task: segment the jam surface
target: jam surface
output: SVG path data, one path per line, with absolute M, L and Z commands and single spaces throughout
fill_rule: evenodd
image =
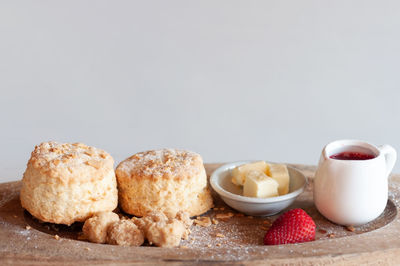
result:
M 338 153 L 330 156 L 331 159 L 344 160 L 367 160 L 372 159 L 376 157 L 375 155 L 365 153 L 357 152 L 346 151 L 344 152 Z

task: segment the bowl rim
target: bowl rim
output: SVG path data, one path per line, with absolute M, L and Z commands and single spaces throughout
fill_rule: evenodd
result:
M 219 167 L 211 174 L 210 179 L 210 183 L 212 188 L 220 195 L 228 198 L 234 200 L 243 202 L 264 204 L 268 203 L 272 203 L 284 201 L 289 200 L 296 197 L 303 192 L 305 188 L 308 183 L 308 179 L 305 175 L 295 168 L 284 164 L 290 169 L 299 173 L 304 180 L 304 184 L 299 188 L 285 195 L 268 198 L 261 198 L 249 197 L 236 194 L 228 191 L 221 187 L 217 181 L 222 173 L 232 169 L 237 166 L 247 163 L 256 162 L 262 160 L 250 160 L 246 161 L 238 161 L 225 164 Z M 269 163 L 268 161 L 265 162 Z

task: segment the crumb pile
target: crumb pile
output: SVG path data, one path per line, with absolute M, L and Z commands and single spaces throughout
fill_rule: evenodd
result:
M 170 247 L 179 246 L 181 239 L 187 239 L 190 233 L 189 229 L 193 222 L 187 213 L 183 212 L 178 212 L 174 218 L 170 218 L 161 212 L 151 212 L 147 215 L 140 218 L 134 217 L 131 219 L 124 217 L 120 218 L 116 213 L 110 212 L 101 212 L 88 219 L 85 223 L 82 230 L 85 239 L 95 243 L 106 243 L 115 245 L 130 246 L 139 246 L 143 244 L 146 238 L 149 243 L 161 247 Z

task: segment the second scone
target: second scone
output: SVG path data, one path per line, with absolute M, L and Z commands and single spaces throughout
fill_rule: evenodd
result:
M 116 173 L 118 185 L 119 201 L 121 208 L 127 213 L 138 216 L 142 216 L 152 211 L 160 211 L 171 217 L 175 217 L 176 213 L 180 211 L 188 212 L 190 216 L 199 215 L 209 210 L 213 204 L 211 195 L 207 183 L 207 178 L 202 159 L 200 155 L 193 152 L 173 149 L 163 149 L 159 150 L 152 150 L 138 153 L 121 162 L 116 169 Z

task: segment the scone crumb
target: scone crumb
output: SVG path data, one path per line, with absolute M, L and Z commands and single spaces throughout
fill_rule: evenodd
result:
M 194 221 L 195 224 L 203 227 L 207 227 L 211 225 L 211 221 L 210 217 L 204 216 L 206 217 L 197 217 Z
M 113 212 L 100 212 L 95 214 L 90 218 L 86 220 L 82 228 L 83 234 L 88 241 L 95 243 L 105 243 L 106 241 L 108 228 L 115 222 L 119 221 L 119 215 Z
M 224 213 L 216 214 L 216 218 L 218 219 L 225 220 L 229 219 L 234 216 L 234 214 L 230 212 L 228 213 Z
M 58 234 L 54 235 L 54 239 L 59 240 L 61 238 L 57 235 Z
M 218 233 L 217 232 L 216 237 L 224 238 L 226 236 L 220 233 Z
M 180 246 L 180 248 L 184 249 L 188 249 L 190 247 L 184 246 Z
M 217 243 L 216 246 L 221 246 L 221 243 Z
M 131 220 L 118 220 L 110 225 L 107 230 L 107 237 L 106 242 L 109 244 L 125 246 L 141 246 L 144 241 L 144 232 L 138 228 L 138 226 Z
M 327 237 L 331 238 L 335 237 L 335 234 L 333 233 L 331 233 L 327 235 L 329 236 Z
M 320 232 L 322 234 L 326 234 L 327 232 L 327 231 L 323 229 L 319 229 L 318 232 Z
M 220 223 L 219 222 L 217 219 L 213 218 L 212 221 L 212 223 L 216 225 Z
M 207 247 L 210 248 L 213 246 L 210 244 L 208 244 Z
M 346 226 L 346 230 L 352 232 L 356 231 L 355 230 L 354 226 L 350 225 L 351 226 Z
M 85 247 L 84 250 L 88 251 L 92 250 L 88 247 Z
M 188 239 L 190 233 L 191 233 L 190 229 L 189 229 L 193 221 L 190 218 L 188 213 L 179 211 L 175 217 L 175 218 L 168 217 L 162 212 L 153 211 L 149 213 L 141 218 L 134 217 L 131 219 L 143 232 L 149 243 L 161 247 L 179 247 L 180 241 L 182 239 Z
M 28 225 L 24 228 L 26 228 L 26 230 L 30 230 L 32 227 Z

